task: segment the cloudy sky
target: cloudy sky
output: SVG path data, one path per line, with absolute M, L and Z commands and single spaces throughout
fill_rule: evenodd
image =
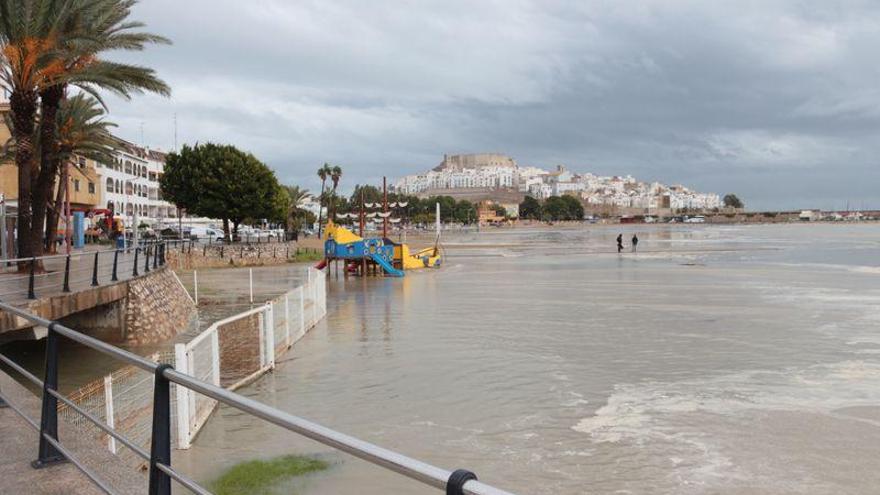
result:
M 880 65 L 875 52 L 880 44 L 880 2 L 794 1 L 598 1 L 456 0 L 396 2 L 277 0 L 143 0 L 134 17 L 175 42 L 123 58 L 153 66 L 174 88 L 171 99 L 143 95 L 130 102 L 111 100 L 111 111 L 123 137 L 167 150 L 174 146 L 174 114 L 178 117 L 178 142 L 227 141 L 252 152 L 272 166 L 282 181 L 319 189 L 314 171 L 325 161 L 344 167 L 344 186 L 423 171 L 438 164 L 444 153 L 496 151 L 512 155 L 519 163 L 549 168 L 561 163 L 575 170 L 606 174 L 632 174 L 641 179 L 683 184 L 722 194 L 735 191 L 751 208 L 862 207 L 880 208 L 880 139 Z

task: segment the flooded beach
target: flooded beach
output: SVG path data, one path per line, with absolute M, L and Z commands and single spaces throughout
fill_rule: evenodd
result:
M 327 317 L 280 362 L 274 372 L 239 392 L 302 417 L 442 467 L 471 469 L 485 481 L 517 493 L 872 493 L 880 480 L 876 459 L 880 451 L 880 338 L 875 334 L 880 317 L 880 227 L 873 225 L 795 225 L 761 226 L 623 226 L 549 230 L 494 230 L 447 235 L 447 260 L 443 269 L 410 274 L 403 278 L 331 278 Z M 290 453 L 316 455 L 332 462 L 330 470 L 291 482 L 298 494 L 434 493 L 430 489 L 222 406 L 198 437 L 192 449 L 175 453 L 175 464 L 201 481 L 210 481 L 235 462 Z M 638 233 L 640 253 L 617 255 L 614 238 Z

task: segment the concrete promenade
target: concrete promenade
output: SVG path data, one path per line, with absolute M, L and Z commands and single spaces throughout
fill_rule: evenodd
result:
M 0 409 L 0 494 L 24 494 L 47 495 L 74 494 L 90 495 L 102 493 L 90 480 L 71 463 L 65 463 L 38 470 L 31 467 L 30 462 L 37 458 L 38 432 L 10 408 Z M 104 444 L 78 432 L 59 418 L 59 436 L 64 446 L 71 449 L 76 457 L 80 459 L 110 485 L 117 493 L 126 494 L 145 493 L 147 488 L 146 472 L 134 469 L 120 462 L 118 458 L 107 450 Z M 40 400 L 4 373 L 0 372 L 0 393 L 38 424 L 40 420 Z
M 114 260 L 114 254 L 111 247 L 106 245 L 89 245 L 84 249 L 71 252 L 70 278 L 69 283 L 72 292 L 82 291 L 92 287 L 95 251 L 103 251 L 98 256 L 98 285 L 106 285 L 111 283 Z M 34 280 L 35 296 L 39 299 L 63 294 L 63 287 L 66 258 L 62 256 L 43 261 L 45 273 L 37 273 Z M 0 300 L 12 304 L 18 305 L 28 301 L 29 272 L 20 272 L 14 267 L 3 267 L 0 273 Z M 117 262 L 117 279 L 123 281 L 132 278 L 135 258 L 134 249 L 127 253 L 120 250 Z M 146 261 L 143 251 L 138 256 L 138 273 L 143 275 Z M 153 258 L 151 256 L 150 265 L 151 270 Z

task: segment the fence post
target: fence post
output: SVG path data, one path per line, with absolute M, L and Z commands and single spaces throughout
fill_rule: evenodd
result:
M 198 306 L 199 297 L 198 296 L 198 283 L 197 270 L 193 270 L 194 288 L 194 301 L 193 301 L 196 306 Z
M 153 246 L 153 268 L 154 270 L 158 268 L 158 262 L 159 248 L 158 244 L 154 243 Z
M 69 253 L 66 258 L 65 265 L 65 269 L 63 287 L 63 292 L 67 293 L 71 292 L 69 283 L 70 279 L 70 267 L 71 257 Z
M 34 287 L 35 279 L 35 267 L 36 259 L 34 256 L 31 260 L 29 276 L 28 289 L 28 299 L 36 299 Z
M 270 369 L 275 367 L 275 353 L 274 330 L 275 326 L 274 321 L 274 303 L 269 302 L 265 320 L 265 331 L 266 355 L 267 365 Z
M 220 369 L 219 338 L 219 331 L 217 327 L 211 334 L 212 367 L 212 374 L 213 384 L 216 386 L 220 386 Z
M 91 285 L 93 286 L 97 286 L 99 285 L 98 280 L 98 263 L 99 251 L 95 252 L 93 268 L 92 281 Z
M 178 449 L 186 449 L 190 447 L 190 437 L 189 426 L 190 422 L 189 401 L 188 394 L 192 393 L 185 387 L 177 385 L 176 388 L 177 423 L 178 433 L 177 437 Z M 180 343 L 174 345 L 175 361 L 175 369 L 182 373 L 189 374 L 188 365 L 186 355 L 186 344 Z
M 258 344 L 259 352 L 260 370 L 267 365 L 267 354 L 265 350 L 266 342 L 266 334 L 265 330 L 267 317 L 266 311 L 261 311 L 257 313 L 258 319 Z
M 289 297 L 290 292 L 286 292 L 284 297 L 285 309 L 285 342 L 286 346 L 291 346 L 290 310 Z
M 300 295 L 300 330 L 298 338 L 305 334 L 305 315 L 304 311 L 305 305 L 305 288 L 301 286 L 299 289 Z
M 112 383 L 112 374 L 109 374 L 104 377 L 104 389 L 105 411 L 105 422 L 111 429 L 115 427 L 114 414 Z M 116 440 L 113 436 L 108 435 L 108 448 L 113 454 L 117 454 Z
M 53 322 L 48 327 L 48 332 L 46 340 L 46 351 L 45 372 L 43 388 L 40 431 L 38 455 L 38 459 L 31 463 L 33 468 L 38 469 L 54 464 L 67 461 L 62 455 L 45 437 L 58 441 L 57 403 L 57 398 L 49 393 L 49 390 L 57 391 L 58 379 L 58 336 L 54 329 L 57 323 Z
M 118 281 L 118 274 L 117 270 L 118 266 L 118 259 L 119 251 L 118 249 L 114 251 L 113 269 L 112 267 L 111 281 Z
M 137 277 L 139 275 L 138 270 L 138 256 L 140 249 L 141 248 L 137 247 L 135 249 L 135 255 L 134 259 L 132 275 L 133 277 Z
M 144 273 L 149 273 L 150 271 L 150 256 L 151 252 L 150 250 L 150 246 L 146 245 L 145 245 L 144 249 L 145 259 L 144 269 Z
M 250 302 L 252 305 L 254 301 L 253 290 L 253 269 L 249 267 L 249 286 Z
M 170 467 L 171 461 L 170 414 L 170 382 L 164 375 L 164 371 L 174 368 L 168 364 L 159 364 L 155 371 L 153 409 L 153 418 L 151 436 L 150 467 L 149 478 L 149 495 L 171 495 L 171 480 L 170 476 L 158 468 L 157 464 L 162 464 Z

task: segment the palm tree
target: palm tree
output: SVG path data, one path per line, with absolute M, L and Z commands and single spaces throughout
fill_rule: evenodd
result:
M 322 232 L 322 217 L 325 194 L 325 184 L 332 171 L 331 166 L 325 162 L 322 167 L 318 169 L 317 174 L 321 181 L 321 193 L 319 199 L 318 236 L 320 239 Z
M 333 185 L 331 195 L 333 207 L 333 211 L 331 214 L 328 209 L 328 215 L 332 218 L 335 213 L 336 199 L 336 190 L 338 186 L 339 181 L 342 175 L 342 171 L 341 167 L 337 166 L 333 166 L 330 171 L 330 175 Z
M 289 198 L 289 207 L 287 217 L 288 229 L 292 230 L 301 211 L 300 205 L 312 196 L 309 191 L 296 185 L 288 185 L 283 187 L 286 191 Z M 300 226 L 296 226 L 297 230 Z
M 168 88 L 151 69 L 101 60 L 98 55 L 109 50 L 141 50 L 146 43 L 167 42 L 163 37 L 132 31 L 144 25 L 126 20 L 137 0 L 0 0 L 0 86 L 8 92 L 13 125 L 12 136 L 16 141 L 15 156 L 19 179 L 19 251 L 22 256 L 37 256 L 42 250 L 41 236 L 46 207 L 54 187 L 55 174 L 60 162 L 57 157 L 57 114 L 68 84 L 76 85 L 93 94 L 103 88 L 126 98 L 137 92 L 150 91 L 167 94 Z M 35 135 L 38 100 L 41 108 L 39 134 Z
M 36 144 L 34 137 L 39 89 L 45 87 L 47 78 L 58 70 L 53 62 L 57 47 L 55 41 L 64 28 L 71 9 L 70 3 L 59 0 L 39 2 L 35 0 L 1 0 L 0 5 L 0 85 L 9 95 L 12 128 L 11 134 L 15 144 L 15 162 L 17 166 L 19 187 L 18 238 L 19 255 L 23 257 L 34 255 L 34 248 L 39 249 L 30 242 L 32 226 L 32 183 L 35 173 Z
M 110 134 L 110 128 L 117 126 L 113 123 L 105 120 L 104 110 L 97 99 L 83 93 L 78 93 L 62 101 L 57 116 L 58 142 L 56 153 L 52 158 L 66 164 L 61 171 L 61 179 L 54 201 L 54 206 L 50 207 L 46 220 L 46 246 L 49 252 L 54 252 L 57 229 L 65 195 L 69 186 L 67 170 L 69 165 L 76 166 L 75 155 L 102 163 L 112 163 L 114 150 L 118 148 L 119 142 Z
M 46 212 L 44 206 L 50 203 L 55 184 L 55 178 L 61 166 L 58 120 L 56 116 L 63 101 L 68 85 L 75 85 L 94 95 L 100 101 L 96 88 L 106 89 L 127 99 L 134 93 L 146 91 L 167 95 L 170 91 L 167 85 L 156 77 L 153 69 L 105 61 L 98 58 L 99 53 L 114 50 L 142 50 L 148 43 L 171 43 L 166 38 L 134 30 L 144 27 L 143 23 L 128 20 L 132 8 L 138 0 L 93 0 L 88 2 L 81 2 L 76 14 L 75 31 L 72 27 L 68 37 L 58 41 L 62 48 L 58 56 L 62 66 L 61 70 L 50 80 L 52 84 L 40 90 L 40 169 L 32 202 L 34 208 L 33 221 L 38 226 Z M 57 224 L 57 218 L 50 214 L 47 223 Z M 39 231 L 35 228 L 35 241 L 39 241 Z

